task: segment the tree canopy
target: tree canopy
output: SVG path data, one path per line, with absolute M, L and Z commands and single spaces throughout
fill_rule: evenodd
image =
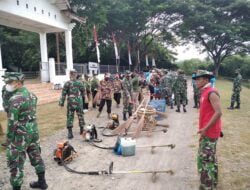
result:
M 112 36 L 115 36 L 120 54 L 120 61 L 121 65 L 128 65 L 128 53 L 127 46 L 129 42 L 131 47 L 132 61 L 135 69 L 138 69 L 138 62 L 137 51 L 140 51 L 140 59 L 141 67 L 145 67 L 145 55 L 155 56 L 158 67 L 167 68 L 171 68 L 176 59 L 176 53 L 172 51 L 170 47 L 185 43 L 194 42 L 201 52 L 206 52 L 213 62 L 215 72 L 217 73 L 223 61 L 228 57 L 235 54 L 249 54 L 250 29 L 250 1 L 240 0 L 137 0 L 75 0 L 71 2 L 72 8 L 78 16 L 86 18 L 86 24 L 80 24 L 79 22 L 73 30 L 73 50 L 74 62 L 79 63 L 85 63 L 89 61 L 96 61 L 95 45 L 93 38 L 93 26 L 96 25 L 101 54 L 101 64 L 115 64 L 114 45 L 113 47 Z M 4 65 L 12 66 L 26 70 L 39 70 L 40 54 L 39 38 L 38 34 L 28 32 L 0 26 L 0 41 L 3 45 L 2 51 L 4 61 Z M 56 39 L 55 34 L 48 34 L 48 56 L 56 58 Z M 65 62 L 64 33 L 59 33 L 60 60 Z

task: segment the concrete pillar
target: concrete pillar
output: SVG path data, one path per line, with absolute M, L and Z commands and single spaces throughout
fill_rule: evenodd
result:
M 69 28 L 66 32 L 65 30 L 65 38 L 66 54 L 66 62 L 67 66 L 66 75 L 69 76 L 69 71 L 73 69 L 73 59 L 72 42 L 72 29 L 74 28 L 75 24 L 76 23 L 71 23 L 70 25 L 69 23 Z
M 49 74 L 50 82 L 53 83 L 55 82 L 56 71 L 55 68 L 55 59 L 53 58 L 49 58 Z
M 40 43 L 41 59 L 41 81 L 44 82 L 49 82 L 50 78 L 49 80 L 49 68 L 48 61 L 47 44 L 46 33 L 41 33 L 39 34 L 40 36 Z

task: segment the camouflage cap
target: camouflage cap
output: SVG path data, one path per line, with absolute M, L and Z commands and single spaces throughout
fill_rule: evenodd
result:
M 184 74 L 184 71 L 180 69 L 176 72 L 178 72 L 178 74 Z
M 126 75 L 130 75 L 132 73 L 128 70 L 126 70 L 125 73 Z
M 24 74 L 23 74 L 19 72 L 6 72 L 5 75 L 2 76 L 4 81 L 4 82 L 8 83 L 14 81 L 23 81 L 24 79 Z
M 74 69 L 72 69 L 68 72 L 71 74 L 76 74 L 78 72 Z
M 199 70 L 195 73 L 197 74 L 191 78 L 195 80 L 196 80 L 196 79 L 201 77 L 205 77 L 210 79 L 214 77 L 213 73 L 206 70 Z
M 235 72 L 235 73 L 239 74 L 240 73 L 240 69 L 236 69 Z

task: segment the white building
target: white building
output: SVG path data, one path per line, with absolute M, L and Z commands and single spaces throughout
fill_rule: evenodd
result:
M 41 61 L 41 78 L 42 82 L 50 82 L 55 83 L 58 81 L 64 81 L 68 79 L 68 76 L 56 76 L 55 71 L 55 63 L 54 59 L 48 59 L 46 33 L 65 32 L 66 59 L 67 67 L 67 71 L 73 68 L 72 41 L 72 32 L 71 32 L 75 25 L 75 23 L 71 23 L 72 19 L 82 23 L 85 21 L 73 14 L 68 0 L 0 0 L 0 25 L 11 27 L 28 31 L 39 33 L 40 37 Z M 1 52 L 0 54 L 0 77 L 4 74 L 5 70 L 2 66 Z M 0 90 L 1 90 L 4 82 L 0 79 Z M 2 100 L 0 95 L 0 111 L 2 106 Z M 1 45 L 0 47 L 0 53 L 1 51 Z

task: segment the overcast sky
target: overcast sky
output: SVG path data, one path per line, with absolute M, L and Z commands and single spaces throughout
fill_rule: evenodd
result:
M 173 49 L 173 50 L 179 54 L 175 57 L 177 57 L 177 61 L 179 61 L 195 58 L 204 59 L 208 56 L 207 55 L 203 53 L 203 54 L 199 52 L 197 48 L 192 44 L 188 44 L 190 45 L 182 46 L 178 46 Z

